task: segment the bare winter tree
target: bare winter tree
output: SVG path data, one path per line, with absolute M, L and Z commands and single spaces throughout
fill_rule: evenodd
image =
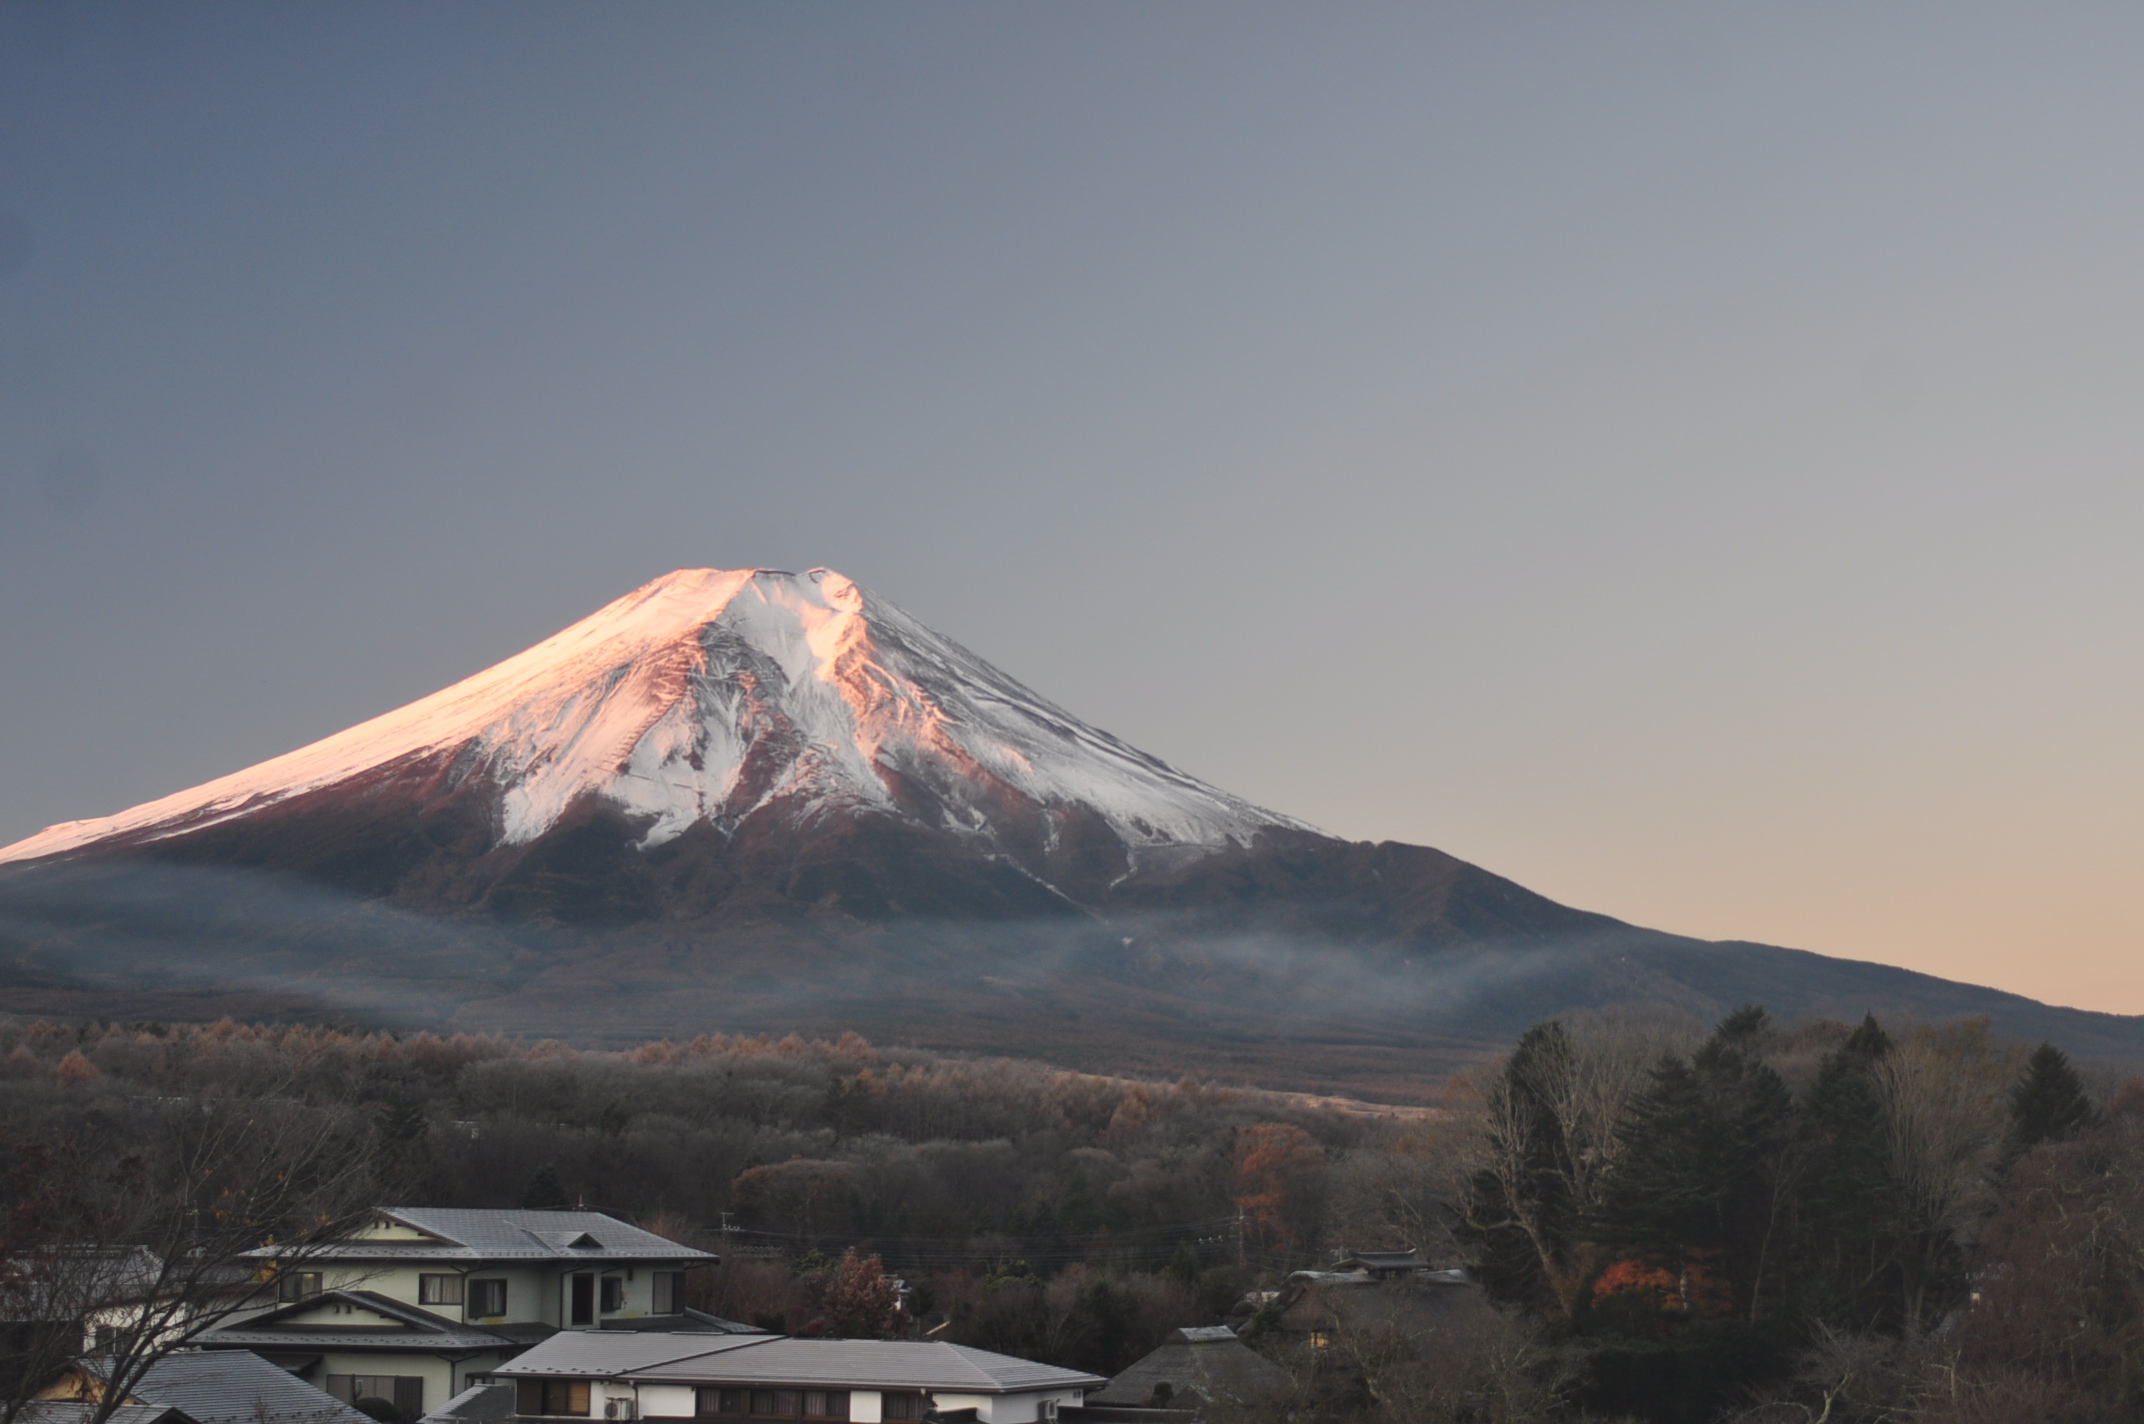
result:
M 1600 1185 L 1613 1165 L 1620 1146 L 1618 1128 L 1631 1101 L 1647 1086 L 1653 1068 L 1666 1056 L 1687 1054 L 1706 1034 L 1702 1023 L 1679 1011 L 1656 1007 L 1616 1007 L 1568 1013 L 1561 1018 L 1569 1051 L 1557 1063 L 1544 1062 L 1530 1086 L 1552 1113 L 1569 1151 L 1560 1161 L 1569 1201 L 1582 1216 L 1591 1212 L 1598 1200 Z
M 1451 1260 L 1457 1253 L 1445 1204 L 1458 1188 L 1453 1165 L 1465 1159 L 1471 1123 L 1446 1114 L 1417 1123 L 1393 1140 L 1350 1150 L 1332 1170 L 1332 1192 L 1325 1244 L 1338 1250 L 1416 1247 L 1432 1260 Z
M 5 1377 L 0 1379 L 0 1424 L 11 1424 L 29 1399 L 87 1347 L 95 1350 L 103 1386 L 83 1424 L 105 1424 L 156 1361 L 220 1323 L 274 1301 L 278 1279 L 362 1219 L 378 1199 L 370 1123 L 352 1109 L 326 1108 L 271 1094 L 257 1097 L 87 1102 L 64 1130 L 6 1143 L 8 1212 L 0 1231 L 0 1313 L 9 1321 Z M 251 1254 L 270 1244 L 278 1249 L 273 1263 Z
M 1914 1040 L 1895 1049 L 1878 1062 L 1875 1072 L 1884 1104 L 1888 1163 L 1902 1213 L 1900 1254 L 1904 1314 L 1910 1334 L 1925 1325 L 1929 1299 L 1962 1240 L 1969 1237 L 1990 1197 L 1992 1172 L 2005 1123 L 1998 1082 L 1927 1040 Z

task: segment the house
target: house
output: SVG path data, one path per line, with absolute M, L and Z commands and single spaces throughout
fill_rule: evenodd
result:
M 273 1281 L 273 1298 L 258 1312 L 224 1322 L 195 1339 L 204 1350 L 247 1350 L 263 1356 L 343 1401 L 384 1398 L 409 1421 L 450 1400 L 531 1345 L 559 1332 L 661 1329 L 720 1332 L 728 1325 L 684 1308 L 684 1274 L 717 1258 L 595 1212 L 393 1208 L 342 1240 L 289 1253 L 272 1246 L 253 1253 Z
M 1173 1332 L 1162 1345 L 1115 1376 L 1104 1389 L 1086 1395 L 1085 1407 L 1201 1410 L 1207 1406 L 1248 1407 L 1288 1389 L 1292 1379 L 1285 1369 L 1253 1351 L 1228 1327 L 1184 1327 Z
M 673 1334 L 561 1333 L 495 1372 L 516 1386 L 516 1417 L 531 1424 L 584 1419 L 701 1420 L 811 1424 L 821 1421 L 857 1421 L 862 1424 L 962 1415 L 984 1424 L 1030 1424 L 1078 1407 L 1087 1392 L 1108 1383 L 1100 1377 L 943 1342 L 804 1339 Z
M 34 1354 L 46 1358 L 44 1344 L 56 1344 L 63 1353 L 101 1353 L 115 1336 L 147 1328 L 167 1341 L 193 1327 L 200 1319 L 244 1307 L 247 1297 L 261 1290 L 251 1270 L 166 1260 L 145 1246 L 82 1243 L 50 1246 L 0 1265 L 0 1357 L 18 1360 Z
M 1410 1248 L 1404 1252 L 1384 1251 L 1358 1252 L 1344 1255 L 1329 1268 L 1332 1273 L 1362 1273 L 1378 1281 L 1407 1277 L 1427 1272 L 1431 1269 L 1422 1258 L 1418 1248 Z
M 1422 1272 L 1379 1279 L 1366 1272 L 1293 1272 L 1273 1301 L 1262 1309 L 1269 1311 L 1283 1337 L 1296 1338 L 1314 1348 L 1324 1348 L 1344 1333 L 1371 1335 L 1391 1328 L 1424 1339 L 1466 1326 L 1476 1314 L 1490 1310 L 1483 1293 L 1458 1270 Z
M 128 1392 L 127 1404 L 177 1409 L 195 1424 L 373 1424 L 368 1417 L 257 1355 L 242 1351 L 176 1351 L 154 1361 Z M 104 1398 L 107 1378 L 103 1360 L 93 1356 L 77 1362 L 38 1393 L 41 1400 L 94 1403 Z
M 281 1299 L 292 1302 L 327 1290 L 363 1289 L 475 1324 L 541 1324 L 556 1329 L 594 1329 L 622 1321 L 681 1314 L 684 1271 L 717 1263 L 715 1255 L 681 1245 L 598 1212 L 580 1211 L 398 1208 L 381 1211 L 371 1223 L 337 1242 L 304 1250 L 304 1260 L 278 1281 Z M 278 1249 L 270 1246 L 252 1254 L 273 1262 Z

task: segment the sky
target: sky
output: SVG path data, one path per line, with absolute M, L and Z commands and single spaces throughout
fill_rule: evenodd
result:
M 1433 844 L 1560 900 L 1657 928 L 1887 962 L 2088 1008 L 2144 1013 L 2144 10 L 2134 6 L 1740 5 L 68 5 L 0 3 L 0 842 L 163 795 L 299 746 L 480 670 L 673 567 L 838 568 L 1096 724 L 1229 790 L 1347 837 Z

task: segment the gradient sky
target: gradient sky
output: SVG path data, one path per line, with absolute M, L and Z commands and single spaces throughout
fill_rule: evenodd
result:
M 1936 5 L 1221 6 L 0 5 L 0 842 L 192 785 L 342 728 L 494 662 L 674 566 L 830 566 L 861 580 L 1092 721 L 1229 789 L 1347 836 L 1432 843 L 1565 901 L 1662 928 L 1887 961 L 2091 1008 L 2144 1011 L 2144 7 Z

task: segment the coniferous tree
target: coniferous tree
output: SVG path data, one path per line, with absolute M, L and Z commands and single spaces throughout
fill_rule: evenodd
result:
M 572 1205 L 555 1165 L 547 1163 L 536 1169 L 523 1192 L 520 1204 L 523 1209 L 562 1209 Z
M 2043 1042 L 2030 1058 L 2021 1077 L 2010 1093 L 2011 1125 L 2004 1155 L 2012 1161 L 2041 1142 L 2069 1140 L 2101 1122 L 2101 1111 L 2086 1092 L 2081 1079 L 2064 1054 L 2050 1043 Z
M 1889 1279 L 1894 1274 L 1897 1206 L 1887 1156 L 1885 1107 L 1874 1069 L 1891 1049 L 1891 1041 L 1873 1015 L 1867 1015 L 1839 1049 L 1825 1057 L 1805 1098 L 1804 1113 L 1812 1139 L 1812 1157 L 1800 1194 L 1805 1274 L 1803 1289 L 1809 1309 L 1847 1329 L 1881 1325 L 1894 1311 L 1897 1295 Z
M 1665 1057 L 1627 1117 L 1622 1151 L 1591 1225 L 1598 1240 L 1610 1249 L 1686 1275 L 1693 1268 L 1724 1275 L 1740 1311 L 1757 1309 L 1766 1278 L 1777 1271 L 1783 1252 L 1790 1182 L 1791 1098 L 1782 1080 L 1757 1055 L 1758 1040 L 1768 1023 L 1761 1009 L 1747 1007 L 1732 1014 L 1690 1058 Z

